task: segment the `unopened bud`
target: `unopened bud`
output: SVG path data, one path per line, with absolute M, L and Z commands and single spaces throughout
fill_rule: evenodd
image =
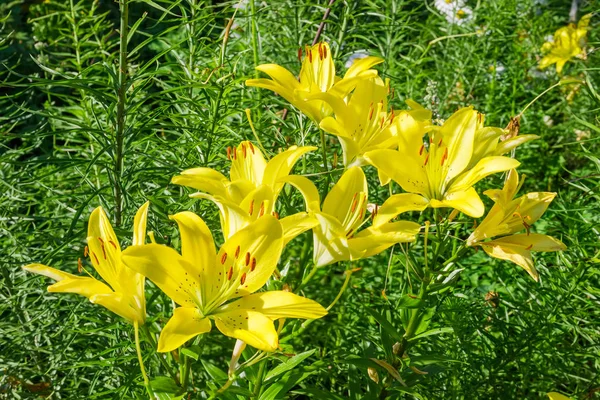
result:
M 368 370 L 367 370 L 369 378 L 373 381 L 378 384 L 379 382 L 379 377 L 377 372 L 376 369 L 372 368 L 373 367 L 368 367 Z
M 401 349 L 401 344 L 398 342 L 397 342 L 392 346 L 392 350 L 394 355 L 398 356 Z

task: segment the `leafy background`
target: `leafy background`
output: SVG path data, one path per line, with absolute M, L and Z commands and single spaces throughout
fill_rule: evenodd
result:
M 132 84 L 127 94 L 123 171 L 115 169 L 118 89 L 119 4 L 108 0 L 50 1 L 8 0 L 0 4 L 0 280 L 0 398 L 133 398 L 144 394 L 132 340 L 132 327 L 82 298 L 46 293 L 47 279 L 24 274 L 20 266 L 37 261 L 74 272 L 84 249 L 87 215 L 100 204 L 115 216 L 115 191 L 123 191 L 124 215 L 117 236 L 128 239 L 134 212 L 147 199 L 151 201 L 150 226 L 160 242 L 178 246 L 177 230 L 166 216 L 187 209 L 200 213 L 217 232 L 219 218 L 213 205 L 187 198 L 188 190 L 170 184 L 170 178 L 183 169 L 201 165 L 227 172 L 226 147 L 254 138 L 243 109 L 250 108 L 260 139 L 271 154 L 292 144 L 318 144 L 318 132 L 293 109 L 283 118 L 284 101 L 270 92 L 244 87 L 243 80 L 255 76 L 254 65 L 273 61 L 298 73 L 297 48 L 312 42 L 327 5 L 324 1 L 222 2 L 140 0 L 130 3 L 129 70 Z M 598 51 L 598 20 L 593 17 L 587 61 L 569 62 L 566 73 L 586 83 L 555 87 L 532 105 L 521 120 L 521 132 L 538 134 L 542 138 L 519 149 L 520 172 L 527 175 L 523 191 L 555 190 L 559 194 L 536 229 L 561 238 L 570 249 L 561 254 L 536 255 L 541 282 L 533 282 L 519 267 L 477 253 L 456 263 L 463 270 L 455 289 L 437 296 L 431 325 L 445 332 L 427 338 L 411 349 L 408 362 L 426 375 L 407 368 L 400 372 L 410 388 L 383 388 L 385 369 L 377 369 L 383 382 L 375 383 L 367 375 L 370 358 L 386 359 L 401 328 L 401 296 L 412 287 L 401 247 L 358 264 L 347 291 L 325 319 L 300 328 L 300 322 L 288 321 L 282 339 L 285 354 L 313 351 L 298 366 L 256 385 L 256 370 L 250 367 L 226 396 L 244 398 L 375 398 L 538 399 L 555 390 L 580 399 L 600 398 L 600 329 L 599 206 L 600 146 Z M 567 23 L 571 1 L 507 0 L 468 2 L 474 10 L 474 20 L 460 25 L 449 24 L 431 1 L 347 1 L 335 1 L 321 38 L 331 43 L 339 72 L 350 55 L 360 50 L 386 59 L 379 72 L 392 81 L 394 109 L 401 109 L 410 97 L 428 106 L 442 119 L 468 103 L 485 114 L 488 125 L 504 126 L 539 94 L 560 80 L 554 71 L 535 69 L 545 37 Z M 203 398 L 223 384 L 233 341 L 214 332 L 204 338 L 193 366 L 195 391 L 191 398 Z M 303 235 L 287 246 L 280 268 L 288 274 L 271 286 L 298 282 L 310 259 L 310 234 Z M 334 299 L 344 279 L 345 264 L 324 268 L 305 289 L 306 295 L 326 305 Z M 147 299 L 152 331 L 157 332 L 172 312 L 172 304 L 149 283 Z M 378 188 L 375 171 L 367 167 L 372 201 L 385 200 L 387 188 Z M 302 198 L 292 191 L 283 194 L 286 214 L 303 208 Z M 151 376 L 165 375 L 146 342 L 144 355 Z M 320 171 L 320 152 L 314 152 L 305 161 L 309 170 Z M 596 1 L 581 1 L 579 16 L 598 9 Z M 264 363 L 270 372 L 289 357 L 280 354 Z M 342 155 L 334 137 L 327 137 L 330 154 Z M 310 177 L 322 188 L 328 179 L 318 174 Z M 502 185 L 499 175 L 479 188 Z M 498 303 L 489 300 L 488 292 L 498 292 Z M 333 172 L 334 182 L 342 171 L 339 166 Z M 421 243 L 412 248 L 419 254 Z

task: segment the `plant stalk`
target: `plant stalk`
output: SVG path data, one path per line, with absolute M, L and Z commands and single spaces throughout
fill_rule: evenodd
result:
M 118 75 L 119 79 L 117 109 L 117 123 L 115 143 L 115 164 L 114 169 L 115 187 L 114 191 L 115 201 L 115 225 L 120 226 L 122 221 L 123 197 L 121 178 L 123 170 L 124 139 L 125 123 L 125 105 L 126 101 L 128 58 L 127 48 L 128 26 L 128 14 L 129 0 L 120 0 L 120 35 L 119 66 Z
M 137 355 L 140 367 L 141 372 L 143 377 L 145 387 L 147 391 L 150 398 L 153 398 L 153 391 L 149 382 L 149 380 L 144 366 L 140 343 L 139 334 L 139 323 L 136 321 L 134 321 L 134 329 L 135 343 Z

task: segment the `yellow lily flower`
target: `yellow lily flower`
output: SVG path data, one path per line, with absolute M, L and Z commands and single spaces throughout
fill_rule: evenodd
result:
M 568 397 L 557 392 L 549 392 L 547 394 L 550 399 L 551 400 L 570 400 L 572 399 Z
M 263 215 L 273 215 L 278 216 L 275 207 L 278 196 L 284 185 L 283 179 L 288 176 L 297 161 L 306 153 L 317 149 L 311 146 L 293 146 L 272 158 L 268 163 L 261 151 L 249 141 L 244 141 L 235 148 L 228 148 L 228 157 L 231 161 L 230 180 L 214 169 L 204 167 L 185 170 L 180 175 L 173 177 L 172 183 L 197 189 L 207 193 L 196 193 L 190 197 L 209 199 L 219 206 L 223 234 L 226 239 L 231 236 Z M 283 218 L 281 222 L 284 228 L 284 238 L 286 243 L 299 234 L 315 226 L 318 222 L 306 213 L 302 212 Z
M 585 57 L 586 36 L 589 29 L 589 24 L 592 14 L 586 14 L 579 22 L 577 26 L 572 23 L 565 27 L 558 29 L 555 33 L 552 41 L 545 42 L 541 48 L 542 52 L 547 53 L 539 62 L 539 68 L 543 69 L 553 64 L 556 64 L 556 71 L 560 74 L 566 62 L 575 57 Z
M 231 236 L 217 252 L 209 229 L 201 218 L 190 212 L 182 212 L 170 217 L 178 223 L 182 245 L 181 254 L 165 245 L 149 244 L 142 246 L 133 246 L 124 251 L 122 258 L 126 265 L 151 280 L 180 307 L 175 309 L 173 315 L 161 332 L 158 345 L 158 352 L 168 352 L 177 348 L 193 337 L 211 331 L 212 319 L 223 334 L 240 340 L 260 350 L 273 351 L 278 348 L 278 337 L 273 321 L 282 318 L 319 318 L 327 314 L 326 310 L 316 302 L 288 292 L 281 291 L 255 292 L 263 287 L 275 269 L 283 248 L 283 233 L 281 225 L 273 216 L 264 216 Z
M 397 144 L 398 119 L 395 120 L 394 111 L 388 112 L 387 107 L 387 95 L 389 87 L 379 76 L 362 80 L 358 83 L 347 104 L 341 99 L 326 94 L 319 97 L 330 104 L 336 117 L 325 117 L 320 124 L 320 128 L 329 133 L 338 136 L 343 152 L 343 162 L 346 167 L 366 165 L 363 155 L 368 151 L 378 149 L 396 148 Z
M 468 246 L 481 246 L 487 254 L 493 257 L 514 262 L 523 268 L 537 281 L 539 277 L 532 260 L 531 251 L 558 251 L 565 250 L 566 246 L 559 240 L 549 236 L 530 232 L 530 228 L 543 214 L 557 193 L 543 192 L 529 193 L 518 198 L 513 199 L 519 187 L 518 176 L 516 170 L 511 170 L 502 190 L 489 190 L 484 193 L 493 200 L 495 204 L 481 223 L 472 233 L 466 242 Z M 524 229 L 526 230 L 526 234 L 514 234 Z M 499 236 L 499 238 L 485 241 Z
M 146 315 L 144 287 L 145 281 L 143 276 L 124 266 L 121 262 L 121 250 L 118 240 L 108 219 L 102 207 L 98 207 L 92 213 L 89 220 L 87 242 L 85 253 L 89 253 L 93 267 L 108 285 L 91 276 L 85 277 L 75 275 L 44 265 L 35 263 L 23 267 L 24 270 L 49 277 L 58 281 L 47 288 L 49 292 L 75 293 L 87 297 L 93 304 L 100 304 L 112 312 L 135 324 L 144 324 Z M 134 219 L 134 229 L 132 247 L 138 247 L 144 244 L 146 232 L 147 212 L 149 205 L 148 201 L 138 210 Z
M 432 208 L 451 207 L 473 217 L 481 217 L 484 212 L 484 206 L 473 185 L 488 175 L 516 168 L 520 162 L 500 155 L 522 143 L 523 139 L 518 136 L 509 142 L 498 144 L 499 134 L 486 146 L 481 146 L 480 141 L 489 132 L 490 128 L 483 128 L 484 117 L 470 106 L 456 112 L 441 126 L 429 126 L 409 112 L 402 112 L 399 116 L 398 150 L 383 149 L 370 151 L 365 154 L 365 159 L 379 170 L 381 182 L 385 184 L 388 177 L 398 183 L 406 192 L 419 194 L 425 197 Z M 533 136 L 525 138 L 531 140 Z
M 367 57 L 356 60 L 346 73 L 343 78 L 337 77 L 329 45 L 323 42 L 311 47 L 307 46 L 305 50 L 306 54 L 303 60 L 299 79 L 286 69 L 276 64 L 264 64 L 256 67 L 256 69 L 268 75 L 272 79 L 251 79 L 246 81 L 246 85 L 268 89 L 277 93 L 318 124 L 324 118 L 332 114 L 332 107 L 322 100 L 310 98 L 316 94 L 326 93 L 342 100 L 348 95 L 360 80 L 378 75 L 376 70 L 369 69 L 375 65 L 381 63 L 383 59 L 376 57 Z M 300 48 L 298 57 L 302 58 L 302 52 Z
M 393 217 L 389 217 L 390 209 L 397 211 L 396 215 L 404 211 L 423 210 L 428 205 L 420 196 L 409 194 L 386 201 L 380 208 L 383 212 L 379 218 L 375 217 L 373 225 L 358 232 L 361 226 L 370 220 L 366 216 L 368 196 L 368 188 L 366 178 L 360 166 L 347 169 L 325 198 L 321 211 L 319 195 L 315 185 L 303 176 L 290 176 L 286 180 L 301 191 L 307 201 L 307 210 L 318 218 L 319 224 L 313 230 L 314 245 L 313 260 L 318 267 L 325 266 L 338 261 L 357 260 L 378 254 L 396 243 L 411 242 L 415 240 L 420 228 L 419 224 L 408 221 L 389 222 Z

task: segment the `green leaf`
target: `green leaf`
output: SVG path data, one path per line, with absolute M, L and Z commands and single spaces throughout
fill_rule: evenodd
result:
M 453 333 L 454 331 L 452 327 L 446 327 L 442 328 L 439 328 L 433 329 L 412 337 L 407 341 L 414 341 L 424 337 L 441 334 L 446 333 Z
M 164 376 L 160 376 L 154 378 L 150 380 L 150 384 L 154 392 L 169 393 L 176 393 L 180 391 L 180 387 L 174 382 L 172 378 Z
M 201 361 L 206 371 L 210 376 L 213 379 L 217 381 L 224 381 L 228 380 L 228 374 L 223 371 L 211 363 L 203 359 Z
M 279 375 L 292 369 L 301 363 L 305 359 L 312 355 L 317 349 L 312 349 L 314 350 L 307 351 L 294 356 L 272 369 L 265 377 L 265 381 L 268 381 L 273 378 Z
M 181 348 L 180 351 L 184 355 L 193 359 L 196 361 L 198 360 L 201 353 L 201 349 L 197 346 L 191 346 L 187 348 Z
M 401 297 L 396 305 L 397 308 L 419 308 L 421 305 L 422 301 L 419 297 L 412 295 L 406 294 Z
M 402 341 L 402 335 L 398 331 L 384 316 L 373 310 L 365 306 L 365 309 L 381 326 L 388 334 L 398 341 Z

